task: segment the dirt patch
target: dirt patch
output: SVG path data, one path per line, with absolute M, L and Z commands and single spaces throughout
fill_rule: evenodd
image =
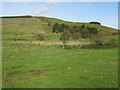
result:
M 15 41 L 26 41 L 26 39 L 12 39 Z
M 6 79 L 3 81 L 11 83 L 12 82 L 18 82 L 16 80 L 12 79 Z
M 37 75 L 42 74 L 43 74 L 43 72 L 39 70 L 30 70 L 29 72 Z
M 72 67 L 68 66 L 70 67 L 66 67 L 66 69 L 72 69 Z
M 13 39 L 9 38 L 11 39 L 7 38 L 9 39 L 1 39 L 4 40 L 8 40 L 19 41 L 28 41 L 25 39 Z
M 22 74 L 28 74 L 28 73 L 36 75 L 43 75 L 43 72 L 39 70 L 31 70 L 27 71 L 16 71 L 8 73 L 2 76 L 4 77 L 3 80 L 5 82 L 23 82 L 26 81 L 22 79 L 16 80 L 18 79 L 6 78 L 9 77 L 14 77 L 16 75 L 21 75 L 22 77 Z
M 16 72 L 11 72 L 5 75 L 6 76 L 14 76 L 18 74 L 21 74 L 23 72 L 21 71 L 14 71 Z
M 45 67 L 49 67 L 55 65 L 53 64 L 49 64 L 47 65 L 43 66 Z
M 120 63 L 120 62 L 109 62 L 112 63 Z
M 16 71 L 5 74 L 3 77 L 8 77 L 11 76 L 9 77 L 17 75 L 22 74 L 32 73 L 36 75 L 43 74 L 43 72 L 39 70 L 30 70 L 25 72 L 21 71 Z
M 73 74 L 77 74 L 81 72 L 79 71 L 75 72 L 71 71 L 70 71 L 66 73 Z
M 41 71 L 53 71 L 57 69 L 55 69 L 44 69 Z

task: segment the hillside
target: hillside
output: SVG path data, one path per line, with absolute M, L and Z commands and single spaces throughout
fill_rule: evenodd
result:
M 106 26 L 94 24 L 79 22 L 72 22 L 66 21 L 59 19 L 47 17 L 40 17 L 30 16 L 32 17 L 28 16 L 15 16 L 17 17 L 13 16 L 15 17 L 2 17 L 2 25 L 6 25 L 17 24 L 39 24 L 46 25 L 50 24 L 51 26 L 55 23 L 64 24 L 62 23 L 67 24 L 72 26 L 73 25 L 84 25 L 82 24 L 89 26 L 95 27 L 99 29 L 97 30 L 104 30 L 108 32 L 116 32 L 117 30 L 118 29 L 111 28 Z
M 53 28 L 56 22 L 58 27 L 64 24 L 68 29 L 65 28 L 64 30 L 76 30 L 71 26 L 75 25 L 80 26 L 84 26 L 86 27 L 78 30 L 87 31 L 86 26 L 96 27 L 98 29 L 88 29 L 91 30 L 100 30 L 105 31 L 102 33 L 117 33 L 117 30 L 112 28 L 101 25 L 92 24 L 86 23 L 74 22 L 70 22 L 54 18 L 44 17 L 16 16 L 18 17 L 13 17 L 3 17 L 2 20 L 2 71 L 3 69 L 2 76 L 3 76 L 2 80 L 2 84 L 3 88 L 59 88 L 83 88 L 87 87 L 88 88 L 117 88 L 118 82 L 118 57 L 119 59 L 118 52 L 118 35 L 108 35 L 97 37 L 92 38 L 81 37 L 83 33 L 79 32 L 81 36 L 79 36 L 78 32 L 63 34 L 66 32 L 58 32 L 53 33 Z M 66 40 L 66 38 L 61 40 L 61 36 L 65 35 L 63 37 L 69 36 L 65 44 L 63 40 Z M 76 39 L 73 38 L 73 35 L 79 37 Z M 96 42 L 97 40 L 102 42 Z M 88 34 L 93 36 L 90 33 Z

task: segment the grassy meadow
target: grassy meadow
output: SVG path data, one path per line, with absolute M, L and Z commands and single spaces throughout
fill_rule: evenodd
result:
M 68 47 L 64 48 L 62 48 L 62 42 L 60 41 L 60 37 L 61 33 L 52 33 L 52 25 L 50 26 L 45 23 L 50 22 L 57 22 L 69 24 L 71 25 L 75 23 L 69 22 L 67 22 L 60 20 L 49 18 L 45 18 L 34 17 L 33 20 L 35 20 L 40 23 L 38 24 L 15 24 L 3 25 L 2 30 L 2 45 L 2 71 L 3 69 L 2 76 L 3 74 L 2 87 L 5 88 L 117 88 L 118 86 L 118 47 L 106 48 L 93 49 L 91 48 L 82 48 L 82 45 L 85 45 L 90 44 L 91 41 L 88 39 L 81 38 L 77 41 L 75 41 L 71 39 L 68 41 Z M 33 37 L 33 33 L 35 33 L 38 32 L 45 34 L 44 35 L 45 40 L 41 41 Z M 116 32 L 116 30 L 108 27 L 100 26 L 95 26 L 98 27 L 101 31 L 101 29 L 106 31 L 106 32 L 110 31 L 111 32 Z M 105 40 L 116 39 L 118 42 L 118 35 L 113 35 L 115 36 L 107 36 L 103 39 Z M 77 23 L 75 24 L 79 25 L 83 23 L 81 23 Z M 87 24 L 90 25 L 92 24 Z

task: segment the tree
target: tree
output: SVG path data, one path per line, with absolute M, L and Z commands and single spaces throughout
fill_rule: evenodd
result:
M 64 24 L 59 24 L 59 32 L 64 32 L 64 30 L 69 28 L 69 26 Z
M 61 24 L 59 30 L 60 32 L 64 32 L 64 30 L 66 27 L 66 25 L 65 24 Z
M 96 24 L 101 25 L 101 23 L 99 22 L 90 22 L 90 24 Z
M 60 40 L 61 40 L 63 44 L 63 49 L 67 44 L 67 42 L 70 38 L 70 33 L 68 29 L 65 29 L 60 38 Z
M 59 26 L 58 22 L 57 24 L 56 22 L 53 26 L 52 30 L 54 34 L 55 33 L 58 32 Z

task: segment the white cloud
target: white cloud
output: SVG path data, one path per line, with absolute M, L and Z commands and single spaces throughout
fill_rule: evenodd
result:
M 56 2 L 48 2 L 44 3 L 42 5 L 38 6 L 38 5 L 36 6 L 32 6 L 32 8 L 30 8 L 25 12 L 29 15 L 39 15 L 44 14 L 48 12 L 50 8 L 54 7 L 56 4 Z
M 39 8 L 33 8 L 35 9 L 31 9 L 27 11 L 27 14 L 31 15 L 35 15 L 47 13 L 48 11 L 48 9 L 46 8 L 41 8 L 37 9 Z

